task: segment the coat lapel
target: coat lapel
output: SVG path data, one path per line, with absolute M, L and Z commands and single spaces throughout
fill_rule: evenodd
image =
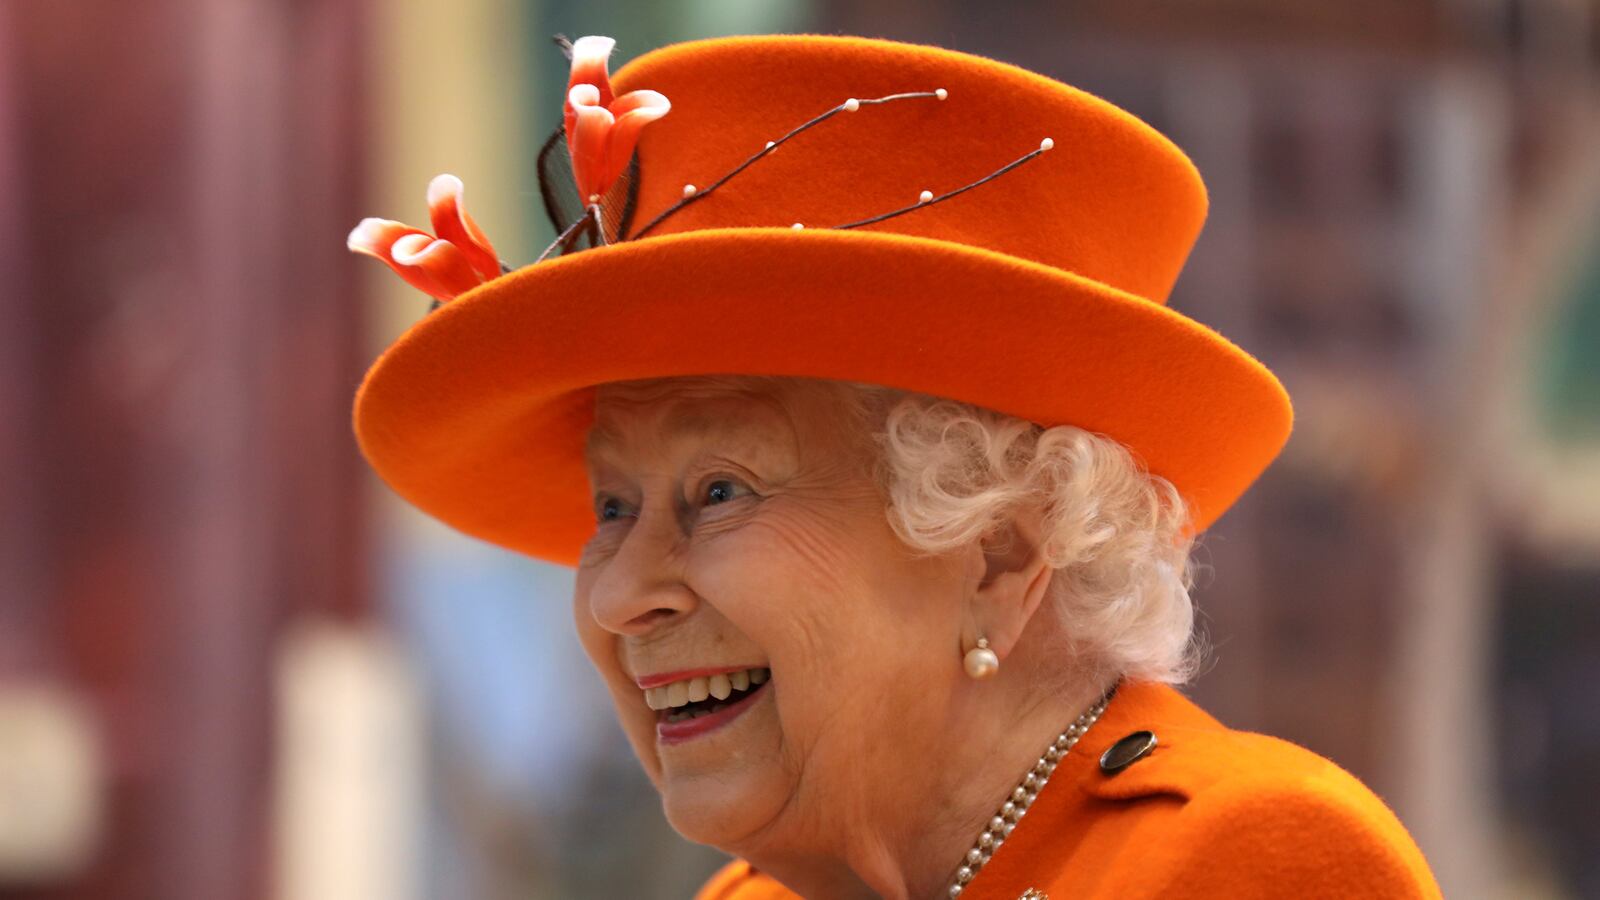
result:
M 1147 798 L 1167 797 L 1169 802 L 1154 804 L 1154 810 L 1174 810 L 1210 777 L 1206 754 L 1185 752 L 1188 745 L 1202 736 L 1211 743 L 1229 730 L 1171 686 L 1152 682 L 1123 682 L 1102 715 L 1060 763 L 1026 815 L 961 896 L 966 900 L 1033 900 L 1047 895 L 1050 886 L 1070 878 L 1078 885 L 1093 877 L 1100 842 L 1119 839 L 1139 816 L 1118 816 L 1116 807 Z M 1123 738 L 1137 731 L 1151 731 L 1157 742 L 1147 753 L 1113 775 L 1101 770 L 1101 755 Z

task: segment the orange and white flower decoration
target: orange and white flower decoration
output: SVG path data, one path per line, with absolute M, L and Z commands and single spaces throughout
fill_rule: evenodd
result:
M 643 127 L 670 111 L 668 99 L 657 91 L 635 90 L 616 98 L 609 83 L 608 58 L 616 42 L 609 37 L 587 36 L 571 45 L 571 71 L 564 110 L 564 127 L 574 180 L 585 212 L 538 257 L 541 262 L 557 249 L 569 246 L 574 236 L 586 227 L 594 230 L 596 243 L 605 243 L 600 203 L 628 166 Z M 429 185 L 427 199 L 434 233 L 391 220 L 370 217 L 361 221 L 346 239 L 349 250 L 381 259 L 410 284 L 435 298 L 436 306 L 500 276 L 504 271 L 491 243 L 464 209 L 462 181 L 451 174 L 439 174 Z
M 434 234 L 396 221 L 367 217 L 350 233 L 346 244 L 351 251 L 367 254 L 385 262 L 410 284 L 442 302 L 446 301 L 502 274 L 500 262 L 490 242 L 463 207 L 463 183 L 455 175 L 441 174 L 433 179 L 428 188 L 427 198 Z
M 608 60 L 616 42 L 611 37 L 585 36 L 573 43 L 570 75 L 564 115 L 567 142 L 577 188 L 585 203 L 592 206 L 600 202 L 628 165 L 643 127 L 668 113 L 671 105 L 665 96 L 655 91 L 639 89 L 615 98 L 609 82 Z

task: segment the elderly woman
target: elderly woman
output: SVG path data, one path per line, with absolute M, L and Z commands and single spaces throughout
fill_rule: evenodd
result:
M 536 263 L 511 271 L 463 209 L 461 182 L 442 175 L 428 192 L 434 232 L 369 218 L 350 235 L 351 248 L 379 257 L 438 302 L 372 369 L 358 397 L 355 426 L 369 461 L 401 495 L 465 532 L 578 569 L 573 609 L 581 638 L 676 831 L 739 857 L 703 889 L 703 898 L 1438 896 L 1421 853 L 1380 798 L 1331 762 L 1275 738 L 1228 729 L 1173 689 L 1195 671 L 1189 548 L 1272 460 L 1288 435 L 1291 411 L 1278 379 L 1235 345 L 1163 304 L 1205 217 L 1206 193 L 1191 163 L 1171 142 L 1126 112 L 1073 88 L 997 62 L 925 47 L 848 38 L 786 37 L 699 41 L 646 54 L 609 81 L 607 38 L 574 43 L 564 125 L 540 156 L 543 196 L 560 236 Z

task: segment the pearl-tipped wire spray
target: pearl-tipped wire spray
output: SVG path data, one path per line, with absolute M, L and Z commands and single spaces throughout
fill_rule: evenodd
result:
M 600 209 L 597 203 L 592 203 L 585 207 L 582 214 L 570 225 L 559 234 L 539 255 L 534 262 L 536 264 L 545 260 L 559 247 L 565 246 L 576 239 L 578 233 L 593 222 L 597 227 L 601 224 Z M 599 242 L 604 243 L 603 227 L 600 228 Z
M 950 96 L 947 89 L 939 88 L 932 91 L 906 92 L 868 99 L 851 98 L 803 123 L 777 139 L 767 141 L 763 148 L 702 190 L 692 183 L 683 185 L 682 198 L 634 233 L 633 238 L 642 237 L 661 222 L 688 204 L 700 200 L 785 142 L 841 112 L 856 112 L 864 105 L 876 105 L 905 99 L 928 98 L 944 101 Z M 1025 163 L 1054 146 L 1054 139 L 1045 137 L 1038 148 L 975 182 L 939 195 L 924 189 L 914 204 L 868 218 L 831 227 L 835 229 L 849 229 L 882 221 L 953 197 L 987 182 Z M 588 198 L 584 213 L 558 236 L 536 259 L 536 263 L 545 260 L 553 251 L 574 239 L 579 231 L 592 224 L 599 244 L 607 243 L 599 206 L 601 198 L 596 194 Z M 795 230 L 805 229 L 804 223 L 796 222 L 790 226 Z M 509 273 L 512 268 L 501 262 L 502 272 Z M 436 298 L 430 310 L 438 308 L 440 303 Z
M 849 229 L 879 222 L 950 199 L 998 177 L 1018 167 L 1053 148 L 1054 142 L 1052 138 L 1045 137 L 1040 143 L 1039 147 L 984 177 L 964 186 L 936 196 L 931 191 L 923 190 L 916 203 L 865 219 L 833 226 L 834 229 Z
M 631 237 L 636 238 L 644 236 L 661 222 L 685 206 L 707 196 L 736 175 L 795 136 L 842 112 L 856 112 L 863 106 L 881 104 L 905 99 L 928 98 L 943 100 L 948 97 L 948 91 L 942 88 L 932 91 L 908 92 L 867 99 L 849 98 L 839 104 L 803 123 L 777 139 L 768 141 L 762 149 L 746 159 L 733 169 L 705 187 L 685 196 L 636 231 Z

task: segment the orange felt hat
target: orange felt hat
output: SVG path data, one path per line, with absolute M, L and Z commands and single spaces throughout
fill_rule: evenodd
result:
M 363 453 L 383 479 L 406 500 L 467 534 L 543 559 L 573 565 L 595 525 L 583 455 L 597 384 L 648 377 L 728 373 L 823 377 L 887 385 L 969 402 L 1047 425 L 1070 424 L 1110 436 L 1128 447 L 1193 503 L 1195 532 L 1208 527 L 1266 468 L 1288 438 L 1293 417 L 1287 394 L 1271 372 L 1221 335 L 1163 305 L 1206 216 L 1207 196 L 1196 167 L 1173 143 L 1130 113 L 1085 92 L 1005 63 L 931 47 L 845 37 L 773 36 L 695 41 L 648 52 L 615 74 L 616 88 L 670 97 L 671 111 L 638 134 L 631 232 L 622 240 L 549 259 L 476 283 L 410 328 L 369 370 L 355 401 L 355 428 Z M 711 185 L 771 142 L 836 106 L 839 110 L 700 197 L 685 185 Z M 1027 161 L 970 190 L 944 197 L 1027 155 Z M 848 230 L 835 227 L 910 206 L 909 212 Z M 638 237 L 646 225 L 676 204 L 679 208 Z M 894 102 L 845 103 L 910 93 Z

